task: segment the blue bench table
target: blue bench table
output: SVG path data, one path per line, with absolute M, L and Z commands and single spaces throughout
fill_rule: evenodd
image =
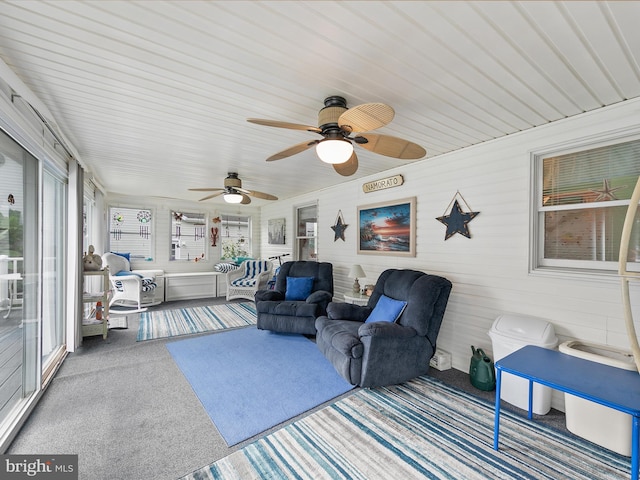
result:
M 631 415 L 633 419 L 632 424 L 631 480 L 637 480 L 639 471 L 638 451 L 640 436 L 640 373 L 617 368 L 536 346 L 526 346 L 496 362 L 496 394 L 494 436 L 494 449 L 498 450 L 499 435 L 501 374 L 506 372 L 529 380 L 528 418 L 532 419 L 533 393 L 533 382 L 538 383 L 614 409 Z

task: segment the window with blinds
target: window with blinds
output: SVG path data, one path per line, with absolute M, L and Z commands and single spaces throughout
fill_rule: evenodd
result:
M 109 210 L 109 225 L 110 223 L 109 247 L 110 251 L 118 253 L 129 253 L 131 261 L 140 260 L 147 260 L 153 257 L 152 247 L 154 242 L 152 224 L 152 211 L 148 209 L 131 208 L 121 207 L 111 207 Z
M 617 143 L 594 145 L 587 149 L 534 156 L 537 177 L 536 188 L 536 243 L 537 259 L 535 267 L 559 267 L 563 268 L 616 271 L 620 246 L 620 239 L 627 208 L 640 171 L 640 138 Z M 629 253 L 630 269 L 640 270 L 640 216 L 633 230 Z

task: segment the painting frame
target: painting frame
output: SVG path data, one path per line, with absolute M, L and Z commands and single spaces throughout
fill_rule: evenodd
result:
M 416 253 L 416 196 L 401 199 L 357 206 L 358 232 L 357 254 L 387 255 L 415 257 Z
M 286 245 L 286 218 L 278 218 L 274 219 L 268 219 L 268 244 L 273 245 Z

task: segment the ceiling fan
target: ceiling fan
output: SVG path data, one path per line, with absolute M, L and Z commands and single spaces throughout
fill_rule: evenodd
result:
M 358 158 L 353 149 L 354 143 L 368 150 L 382 155 L 405 160 L 419 159 L 426 155 L 426 150 L 419 145 L 404 139 L 387 135 L 364 133 L 384 126 L 391 122 L 395 113 L 392 107 L 381 103 L 369 103 L 347 108 L 345 98 L 338 96 L 329 96 L 324 101 L 325 107 L 320 110 L 318 116 L 318 127 L 304 125 L 272 120 L 249 118 L 248 122 L 266 126 L 308 131 L 320 134 L 324 139 L 301 142 L 271 156 L 266 161 L 279 160 L 304 151 L 316 145 L 316 154 L 322 161 L 332 164 L 335 171 L 344 176 L 354 175 L 358 168 Z
M 278 200 L 278 198 L 270 194 L 253 190 L 249 190 L 242 188 L 242 182 L 237 173 L 235 172 L 229 172 L 227 177 L 224 180 L 224 188 L 191 188 L 190 191 L 216 192 L 199 199 L 202 201 L 210 199 L 220 195 L 224 195 L 224 200 L 228 203 L 234 203 L 247 204 L 251 203 L 251 196 L 261 199 L 270 200 Z

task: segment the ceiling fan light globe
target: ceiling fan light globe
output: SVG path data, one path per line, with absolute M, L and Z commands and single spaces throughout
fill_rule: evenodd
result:
M 242 194 L 236 193 L 225 193 L 223 196 L 225 202 L 233 204 L 238 204 L 242 202 L 243 198 Z
M 353 153 L 353 146 L 351 142 L 343 139 L 325 139 L 316 144 L 316 152 L 321 161 L 331 164 L 340 164 L 348 161 Z

